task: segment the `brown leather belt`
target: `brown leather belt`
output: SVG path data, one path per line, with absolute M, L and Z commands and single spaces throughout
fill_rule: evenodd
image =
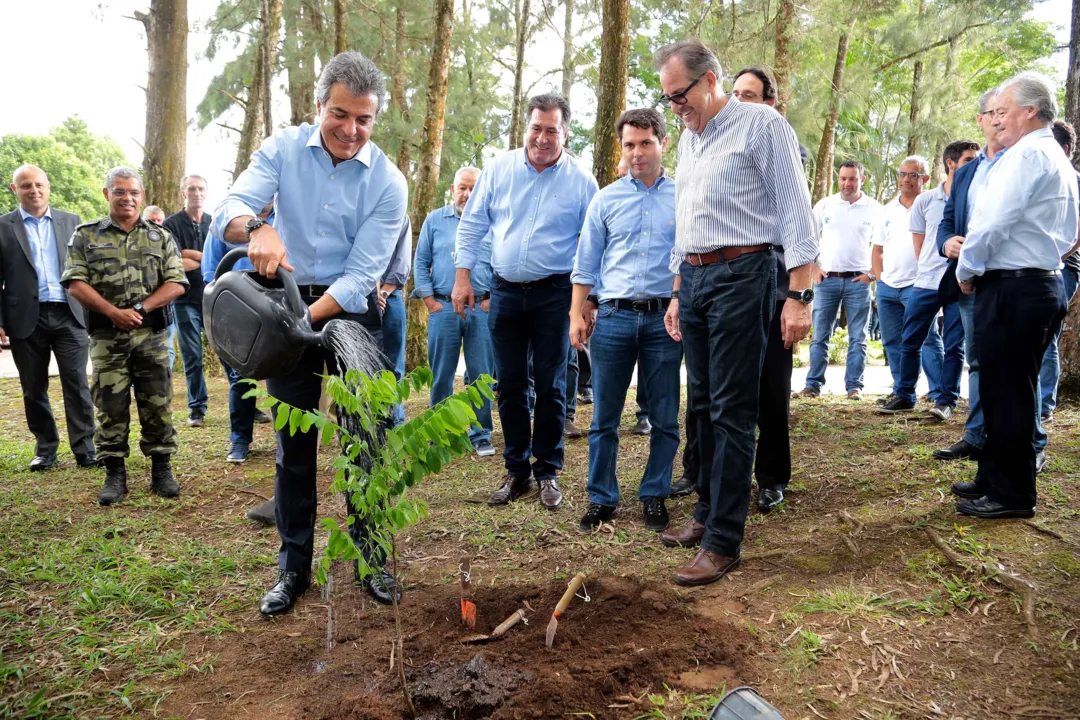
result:
M 720 262 L 730 262 L 745 254 L 763 252 L 772 248 L 771 244 L 758 244 L 760 245 L 724 247 L 707 253 L 693 253 L 687 254 L 685 261 L 694 266 L 701 266 L 713 264 Z

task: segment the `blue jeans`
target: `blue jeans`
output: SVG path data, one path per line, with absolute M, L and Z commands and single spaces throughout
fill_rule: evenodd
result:
M 428 325 L 428 359 L 434 378 L 430 393 L 430 402 L 432 407 L 452 394 L 458 359 L 464 345 L 467 382 L 472 382 L 484 374 L 494 375 L 493 351 L 488 325 L 488 313 L 481 310 L 478 303 L 475 310 L 465 309 L 465 319 L 455 314 L 450 301 L 445 301 L 441 310 L 429 314 Z M 476 410 L 479 427 L 475 426 L 470 430 L 469 437 L 473 444 L 491 439 L 492 425 L 491 401 L 485 398 L 483 406 Z
M 169 365 L 171 371 L 175 364 L 176 348 L 176 339 L 177 333 L 175 319 L 167 328 L 167 333 L 166 342 L 168 346 L 169 360 Z
M 895 288 L 878 280 L 877 287 L 877 306 L 881 329 L 881 340 L 893 380 L 893 388 L 894 394 L 900 385 L 901 347 L 904 331 L 906 307 L 913 287 Z M 931 326 L 921 349 L 921 363 L 928 380 L 930 399 L 935 402 L 939 399 L 940 392 L 942 366 L 944 358 L 943 342 L 935 321 Z
M 243 396 L 255 387 L 249 383 L 239 382 L 242 378 L 238 372 L 226 364 L 222 363 L 229 385 L 230 442 L 234 444 L 239 443 L 250 445 L 252 441 L 254 420 L 256 409 L 256 397 L 245 398 Z
M 562 468 L 564 455 L 563 434 L 566 416 L 566 372 L 569 343 L 569 312 L 571 301 L 571 282 L 567 272 L 527 285 L 508 282 L 497 275 L 493 276 L 489 311 L 489 325 L 499 386 L 498 409 L 505 441 L 504 460 L 507 471 L 520 479 L 531 474 L 537 479 L 553 479 Z M 536 397 L 534 412 L 534 423 L 530 423 L 527 395 L 528 381 L 528 360 L 530 345 L 532 349 Z M 536 459 L 530 468 L 530 458 Z
M 965 440 L 978 449 L 984 449 L 986 442 L 985 421 L 980 389 L 980 363 L 976 349 L 975 308 L 976 294 L 968 295 L 961 293 L 957 304 L 960 310 L 965 336 L 964 344 L 968 367 L 969 412 L 965 427 Z M 1032 444 L 1036 453 L 1044 451 L 1048 443 L 1048 437 L 1041 425 L 1039 407 L 1036 407 Z
M 1059 344 L 1060 330 L 1053 338 L 1047 350 L 1042 363 L 1039 378 L 1041 397 L 1041 415 L 1048 415 L 1056 409 L 1057 401 L 1057 391 L 1060 373 Z M 1079 279 L 1075 270 L 1065 266 L 1062 271 L 1062 275 L 1067 303 L 1071 301 L 1076 291 Z
M 813 338 L 810 349 L 810 367 L 806 382 L 806 387 L 819 392 L 825 381 L 825 374 L 828 364 L 829 343 L 837 323 L 837 316 L 842 303 L 847 313 L 849 344 L 846 361 L 845 388 L 848 392 L 862 389 L 866 350 L 866 339 L 870 308 L 870 289 L 868 285 L 854 281 L 850 278 L 826 277 L 822 282 L 816 285 L 813 312 Z
M 384 352 L 390 361 L 391 369 L 399 381 L 403 377 L 405 369 L 405 354 L 406 310 L 400 287 L 387 297 L 386 304 L 382 319 L 382 340 Z M 397 405 L 392 409 L 390 427 L 396 427 L 404 423 L 404 405 Z
M 727 556 L 739 556 L 750 499 L 760 381 L 771 317 L 775 304 L 776 266 L 773 251 L 749 253 L 731 261 L 699 266 L 682 263 L 679 314 L 687 370 L 689 407 L 697 416 L 700 444 L 699 497 L 693 518 L 705 526 L 701 548 Z M 649 395 L 650 421 L 660 397 Z
M 920 365 L 920 347 L 926 354 L 926 342 L 932 329 L 936 329 L 936 319 L 939 308 L 943 310 L 944 322 L 944 349 L 937 397 L 932 398 L 936 404 L 942 404 L 954 408 L 958 401 L 964 361 L 964 331 L 959 309 L 955 302 L 942 307 L 936 290 L 912 288 L 907 301 L 900 352 L 900 383 L 894 387 L 895 394 L 901 398 L 913 403 L 917 400 L 915 389 Z
M 577 349 L 570 344 L 567 359 L 566 382 L 566 415 L 567 419 L 572 420 L 576 417 L 577 395 L 579 372 L 579 366 L 578 353 Z
M 188 406 L 190 410 L 205 413 L 208 401 L 208 394 L 203 369 L 203 347 L 202 343 L 203 325 L 202 307 L 186 303 L 173 303 L 180 351 L 183 362 L 186 381 Z
M 639 372 L 639 376 L 636 391 L 636 417 L 639 422 L 644 419 L 648 419 L 649 415 L 649 411 L 647 389 L 642 381 Z
M 654 399 L 650 407 L 652 428 L 649 454 L 638 492 L 639 498 L 654 497 L 665 498 L 669 496 L 673 461 L 679 445 L 678 424 L 681 346 L 668 335 L 664 325 L 664 313 L 660 311 L 642 313 L 617 309 L 611 302 L 600 305 L 594 332 L 591 338 L 595 408 L 589 438 L 589 465 L 587 489 L 590 501 L 608 506 L 618 506 L 620 497 L 616 468 L 619 443 L 618 429 L 635 363 L 638 367 L 638 386 L 647 386 L 649 396 Z

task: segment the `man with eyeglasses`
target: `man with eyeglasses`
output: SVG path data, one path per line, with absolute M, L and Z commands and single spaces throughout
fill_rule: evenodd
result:
M 698 502 L 690 524 L 662 533 L 665 546 L 701 546 L 695 556 L 676 571 L 675 582 L 683 586 L 713 583 L 738 566 L 750 496 L 760 379 L 775 301 L 776 269 L 774 246 L 783 245 L 790 276 L 790 289 L 780 319 L 785 348 L 795 345 L 810 329 L 811 267 L 818 250 L 809 194 L 793 129 L 773 108 L 726 96 L 719 82 L 723 72 L 715 54 L 698 40 L 686 40 L 660 48 L 655 57 L 665 101 L 686 127 L 679 144 L 676 189 L 676 235 L 671 268 L 678 273 L 665 321 L 670 336 L 682 341 L 686 359 L 689 406 L 698 417 L 701 457 Z
M 492 274 L 488 323 L 493 345 L 495 369 L 499 384 L 498 408 L 503 430 L 506 477 L 487 502 L 492 506 L 507 504 L 531 492 L 533 476 L 539 485 L 540 506 L 553 511 L 563 502 L 557 479 L 563 465 L 563 435 L 567 410 L 567 362 L 569 351 L 570 274 L 588 205 L 598 188 L 596 180 L 565 150 L 571 115 L 569 101 L 555 94 L 544 94 L 530 98 L 526 111 L 525 146 L 496 157 L 484 169 L 458 223 L 455 255 L 456 275 L 451 297 L 455 312 L 463 318 L 466 306 L 474 313 L 477 305 L 471 275 L 478 263 L 490 230 L 490 262 Z M 530 347 L 536 395 L 534 410 L 535 430 L 530 421 L 528 389 Z
M 897 196 L 884 206 L 881 222 L 875 233 L 872 254 L 873 275 L 877 278 L 876 291 L 882 343 L 893 381 L 891 394 L 878 400 L 879 407 L 891 403 L 900 384 L 901 346 L 906 308 L 918 273 L 918 257 L 915 252 L 910 225 L 912 208 L 923 192 L 924 185 L 929 179 L 927 159 L 919 155 L 912 155 L 901 161 L 897 175 Z M 937 402 L 940 392 L 940 378 L 944 352 L 941 337 L 936 324 L 932 324 L 921 350 L 921 366 L 928 380 L 930 400 Z
M 841 306 L 846 312 L 848 327 L 848 344 L 845 375 L 845 388 L 848 400 L 860 400 L 865 366 L 867 330 L 870 312 L 870 285 L 876 278 L 872 271 L 871 242 L 881 218 L 882 205 L 860 191 L 866 175 L 862 164 L 854 159 L 841 164 L 838 174 L 840 192 L 822 199 L 814 206 L 814 215 L 820 240 L 821 253 L 815 271 L 815 293 L 817 300 L 813 321 L 813 338 L 810 349 L 810 367 L 801 397 L 818 397 L 824 384 L 830 343 Z
M 903 323 L 899 368 L 900 382 L 895 386 L 894 397 L 877 411 L 883 414 L 893 414 L 913 411 L 916 403 L 915 388 L 919 373 L 920 352 L 931 329 L 935 327 L 938 311 L 942 311 L 944 322 L 944 344 L 937 400 L 929 413 L 943 422 L 949 420 L 958 401 L 964 358 L 963 344 L 964 334 L 958 306 L 954 299 L 943 303 L 939 297 L 939 289 L 946 271 L 947 261 L 937 251 L 935 242 L 925 242 L 927 237 L 935 238 L 957 170 L 975 158 L 979 146 L 973 141 L 960 140 L 950 143 L 941 154 L 947 171 L 946 181 L 935 188 L 918 196 L 911 209 L 909 228 L 918 260 L 917 275 L 907 300 Z
M 997 88 L 988 91 L 979 98 L 976 121 L 983 133 L 986 143 L 974 160 L 957 170 L 938 230 L 936 240 L 938 252 L 949 260 L 939 291 L 941 302 L 957 301 L 965 334 L 965 354 L 968 367 L 968 394 L 969 410 L 963 438 L 947 448 L 936 450 L 933 457 L 944 460 L 977 459 L 986 442 L 980 388 L 980 363 L 976 350 L 974 316 L 974 296 L 961 294 L 955 283 L 955 271 L 960 249 L 965 239 L 975 203 L 983 188 L 989 171 L 1000 157 L 1003 148 L 993 123 Z M 1039 436 L 1041 429 L 1037 427 L 1035 438 L 1036 446 L 1046 444 Z M 1042 455 L 1037 458 L 1037 467 L 1041 469 L 1046 457 Z
M 1057 332 L 1067 310 L 1061 258 L 1075 247 L 1078 228 L 1078 189 L 1075 171 L 1049 129 L 1057 114 L 1056 87 L 1040 73 L 1023 72 L 1004 82 L 997 93 L 994 120 L 1000 142 L 1008 149 L 989 171 L 959 251 L 956 275 L 961 294 L 975 297 L 975 344 L 981 367 L 981 389 L 987 439 L 974 480 L 965 487 L 954 485 L 953 492 L 964 499 L 956 504 L 957 513 L 980 518 L 1030 518 L 1035 514 L 1037 454 L 1031 440 L 1038 422 L 1038 370 L 1048 345 Z

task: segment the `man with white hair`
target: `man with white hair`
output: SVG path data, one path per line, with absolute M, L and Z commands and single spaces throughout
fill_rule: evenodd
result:
M 993 119 L 999 139 L 1007 151 L 989 171 L 986 186 L 977 202 L 966 237 L 961 244 L 956 275 L 962 294 L 975 294 L 976 349 L 981 365 L 981 389 L 987 440 L 968 499 L 957 502 L 958 513 L 982 518 L 1033 517 L 1036 503 L 1036 452 L 1031 443 L 1039 407 L 1038 374 L 1043 355 L 1067 312 L 1061 259 L 1075 244 L 1078 227 L 1078 191 L 1075 172 L 1054 138 L 1050 126 L 1058 112 L 1054 86 L 1041 74 L 1026 72 L 1016 75 L 1001 86 Z
M 491 276 L 491 240 L 489 235 L 484 241 L 471 276 L 477 303 L 473 308 L 464 308 L 464 318 L 454 313 L 450 296 L 455 282 L 454 249 L 457 230 L 462 213 L 480 174 L 479 168 L 467 166 L 456 171 L 451 188 L 452 203 L 431 212 L 423 223 L 417 243 L 414 264 L 414 297 L 423 301 L 429 313 L 428 328 L 428 361 L 433 373 L 430 401 L 432 407 L 451 395 L 459 357 L 463 347 L 467 380 L 474 380 L 485 374 L 494 375 L 493 351 L 488 324 Z M 476 413 L 479 425 L 471 430 L 470 439 L 478 456 L 493 456 L 495 451 L 491 443 L 492 424 L 490 401 L 485 398 L 483 405 Z

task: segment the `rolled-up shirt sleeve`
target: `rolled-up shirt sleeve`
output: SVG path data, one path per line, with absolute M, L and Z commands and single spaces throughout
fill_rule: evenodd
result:
M 481 245 L 491 227 L 489 208 L 494 169 L 489 169 L 481 174 L 460 219 L 456 235 L 454 259 L 456 268 L 474 270 Z
M 226 228 L 234 218 L 246 216 L 254 216 L 272 201 L 279 188 L 283 158 L 283 154 L 278 146 L 278 134 L 265 139 L 258 150 L 253 154 L 250 163 L 233 184 L 225 198 L 216 209 L 211 228 L 211 234 L 224 240 Z
M 594 195 L 592 200 L 589 204 L 580 237 L 571 278 L 573 284 L 593 286 L 597 285 L 601 268 L 602 259 L 607 245 L 608 232 L 604 216 L 603 201 L 601 196 Z
M 778 217 L 777 226 L 781 234 L 787 265 L 790 270 L 815 261 L 818 254 L 818 236 L 808 188 L 799 153 L 799 144 L 792 127 L 781 117 L 777 117 L 766 125 L 750 153 L 763 177 L 765 188 L 775 206 Z
M 348 313 L 362 313 L 367 311 L 367 297 L 375 288 L 379 278 L 379 269 L 387 268 L 398 242 L 400 230 L 406 218 L 408 194 L 406 182 L 402 175 L 394 174 L 378 203 L 376 208 L 357 229 L 353 242 L 353 247 L 346 259 L 343 276 L 332 283 L 327 292 Z

